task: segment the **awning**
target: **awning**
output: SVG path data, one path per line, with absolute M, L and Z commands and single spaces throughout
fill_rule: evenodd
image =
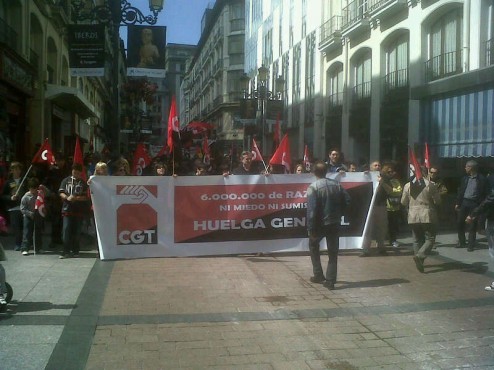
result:
M 440 157 L 445 158 L 468 157 L 494 157 L 494 88 L 441 99 L 432 99 L 428 112 L 428 130 L 431 144 Z
M 85 119 L 91 117 L 99 117 L 99 115 L 96 111 L 95 108 L 77 88 L 51 84 L 47 84 L 47 88 L 45 94 L 45 98 L 53 102 L 68 111 L 76 113 L 80 118 Z

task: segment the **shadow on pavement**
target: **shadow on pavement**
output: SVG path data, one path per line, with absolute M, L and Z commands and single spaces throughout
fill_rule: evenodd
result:
M 410 283 L 410 281 L 406 279 L 373 279 L 375 280 L 360 281 L 354 282 L 342 281 L 338 280 L 336 290 L 341 289 L 353 288 L 376 287 L 387 286 L 401 284 Z
M 43 311 L 57 309 L 73 309 L 78 306 L 75 304 L 54 304 L 50 302 L 40 301 L 42 302 L 19 302 L 14 300 L 9 303 L 8 308 L 10 314 Z
M 426 269 L 424 273 L 426 274 L 443 272 L 448 271 L 455 270 L 459 270 L 472 273 L 484 275 L 488 270 L 488 262 L 477 262 L 470 264 L 455 261 L 453 262 L 448 262 L 437 264 L 430 265 L 426 263 L 424 266 Z

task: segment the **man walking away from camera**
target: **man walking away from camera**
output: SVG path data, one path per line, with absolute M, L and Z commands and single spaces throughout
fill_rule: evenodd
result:
M 307 225 L 309 240 L 309 247 L 313 271 L 313 275 L 310 279 L 311 282 L 324 284 L 328 289 L 333 290 L 337 277 L 337 262 L 339 246 L 339 236 L 341 220 L 345 209 L 350 203 L 350 196 L 338 181 L 326 178 L 327 166 L 323 161 L 317 161 L 314 167 L 314 174 L 317 180 L 308 187 L 307 194 Z M 327 266 L 325 279 L 322 268 L 320 256 L 319 243 L 324 237 L 326 240 L 329 260 Z

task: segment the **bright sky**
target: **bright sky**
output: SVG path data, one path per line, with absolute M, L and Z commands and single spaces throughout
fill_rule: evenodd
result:
M 202 17 L 206 8 L 213 8 L 215 0 L 165 0 L 164 7 L 158 16 L 158 21 L 156 26 L 167 26 L 167 43 L 175 43 L 197 45 L 200 38 L 201 22 Z M 151 14 L 148 0 L 128 0 L 131 5 L 140 9 L 145 16 Z M 127 42 L 127 27 L 121 27 L 120 34 L 125 43 Z

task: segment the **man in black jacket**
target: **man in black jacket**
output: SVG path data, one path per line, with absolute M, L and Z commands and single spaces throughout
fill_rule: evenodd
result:
M 476 161 L 470 160 L 466 162 L 465 169 L 466 174 L 461 180 L 456 201 L 455 208 L 457 215 L 458 248 L 464 248 L 466 245 L 465 230 L 466 232 L 466 219 L 476 207 L 478 207 L 486 197 L 489 191 L 489 185 L 486 177 L 479 173 L 478 172 L 478 165 Z M 475 247 L 477 228 L 477 219 L 473 219 L 469 226 L 468 233 L 468 251 L 473 251 Z
M 337 275 L 337 262 L 339 246 L 339 231 L 344 209 L 350 204 L 350 196 L 338 181 L 326 178 L 327 166 L 324 162 L 320 161 L 315 163 L 314 174 L 318 179 L 308 187 L 307 194 L 307 225 L 309 240 L 309 247 L 314 276 L 310 278 L 311 282 L 324 284 L 328 289 L 332 290 L 336 281 Z M 320 257 L 319 243 L 324 237 L 326 240 L 329 260 L 326 271 L 326 278 L 324 277 Z

